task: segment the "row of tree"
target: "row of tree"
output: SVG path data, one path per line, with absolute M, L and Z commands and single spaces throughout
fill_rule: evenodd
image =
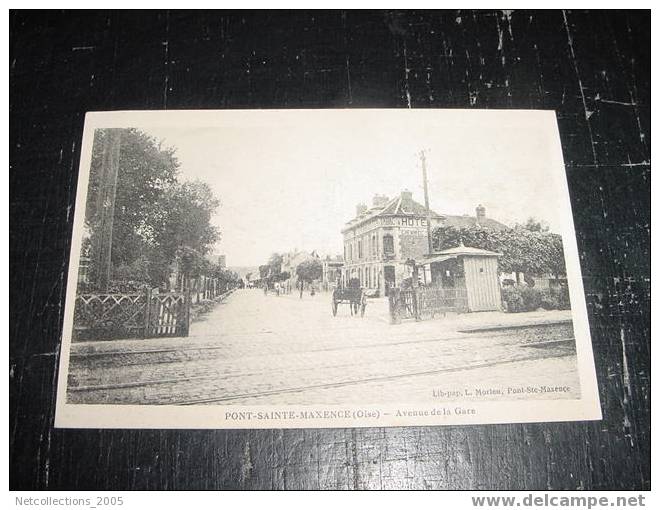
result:
M 199 181 L 179 181 L 180 165 L 173 148 L 163 148 L 158 140 L 137 129 L 121 129 L 112 231 L 111 260 L 111 280 L 156 286 L 170 286 L 170 276 L 174 268 L 178 268 L 179 283 L 183 288 L 190 279 L 203 275 L 220 274 L 230 282 L 238 277 L 207 261 L 206 256 L 220 237 L 220 230 L 211 224 L 211 218 L 220 203 L 206 183 Z M 95 132 L 86 209 L 86 228 L 88 235 L 83 244 L 83 252 L 90 258 L 89 284 L 92 288 L 98 280 L 94 254 L 95 237 L 101 235 L 103 210 L 107 205 L 101 200 L 104 183 L 103 168 L 108 131 L 101 129 Z
M 259 266 L 259 271 L 260 279 L 270 285 L 290 279 L 292 275 L 287 271 L 282 271 L 282 265 L 284 258 L 283 254 L 273 253 L 266 264 Z M 323 273 L 322 262 L 316 257 L 310 257 L 297 265 L 295 269 L 297 280 L 306 283 L 310 283 L 321 278 Z
M 497 230 L 479 226 L 455 227 L 446 226 L 435 228 L 433 232 L 434 249 L 442 250 L 462 245 L 469 246 L 500 253 L 499 262 L 499 270 L 506 273 L 512 272 L 533 275 L 549 274 L 557 278 L 566 275 L 564 252 L 561 235 L 550 232 L 541 222 L 530 219 L 526 224 Z

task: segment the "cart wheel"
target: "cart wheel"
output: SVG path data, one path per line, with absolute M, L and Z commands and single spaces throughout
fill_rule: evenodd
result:
M 337 312 L 338 306 L 337 302 L 333 300 L 332 305 L 332 312 L 333 316 L 336 316 Z

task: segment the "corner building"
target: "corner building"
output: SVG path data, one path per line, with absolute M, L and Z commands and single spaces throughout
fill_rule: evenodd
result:
M 362 287 L 380 291 L 380 295 L 384 295 L 386 287 L 400 286 L 403 279 L 411 276 L 412 268 L 405 263 L 409 258 L 420 262 L 429 253 L 427 234 L 427 215 L 425 206 L 413 200 L 411 191 L 403 191 L 393 200 L 381 195 L 374 195 L 371 208 L 363 204 L 357 205 L 355 218 L 348 222 L 342 230 L 344 241 L 344 269 L 341 277 L 345 285 L 352 278 L 358 278 Z M 497 229 L 506 227 L 502 224 L 487 217 L 485 207 L 478 205 L 475 217 L 442 215 L 430 210 L 431 229 L 441 225 L 464 226 L 479 224 Z
M 414 201 L 411 192 L 404 191 L 394 199 L 379 195 L 374 196 L 371 209 L 362 203 L 357 206 L 356 217 L 347 223 L 342 231 L 344 238 L 344 265 L 343 278 L 345 284 L 352 278 L 358 278 L 362 287 L 379 290 L 384 296 L 386 286 L 390 287 L 399 286 L 402 280 L 410 275 L 411 269 L 404 263 L 409 259 L 421 260 L 428 251 L 426 210 L 424 206 Z M 444 217 L 432 211 L 430 217 L 432 228 L 442 224 Z

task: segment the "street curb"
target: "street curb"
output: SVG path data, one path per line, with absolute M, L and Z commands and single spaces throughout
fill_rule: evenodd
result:
M 474 328 L 461 329 L 457 332 L 464 333 L 473 333 L 494 331 L 510 329 L 519 329 L 533 327 L 555 325 L 572 323 L 572 319 L 554 319 L 556 320 L 547 321 L 533 322 L 517 324 L 503 325 L 486 326 Z

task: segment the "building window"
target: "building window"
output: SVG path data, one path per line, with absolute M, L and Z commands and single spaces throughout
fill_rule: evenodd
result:
M 363 255 L 362 244 L 362 240 L 358 240 L 358 259 L 362 259 Z
M 393 236 L 389 234 L 387 234 L 383 236 L 383 253 L 386 255 L 393 255 L 394 253 L 394 247 Z

